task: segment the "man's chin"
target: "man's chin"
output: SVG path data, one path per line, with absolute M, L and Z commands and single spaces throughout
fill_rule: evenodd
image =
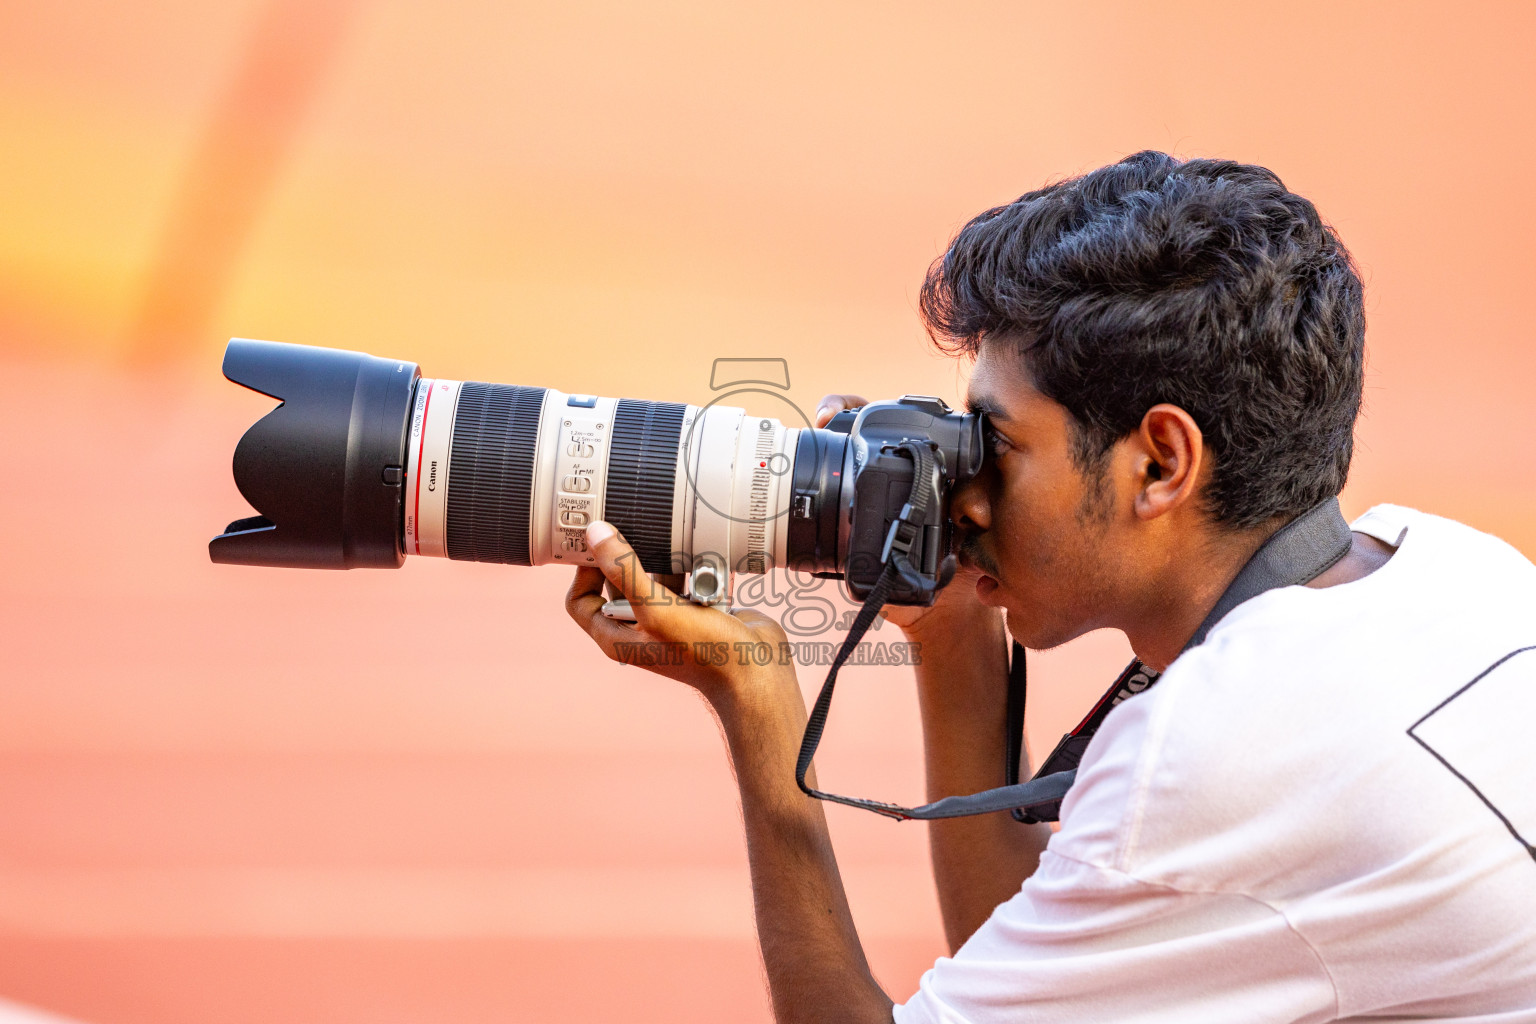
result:
M 1064 644 L 1089 630 L 1052 617 L 1043 609 L 1030 610 L 1029 605 L 991 577 L 982 577 L 976 583 L 978 599 L 982 604 L 1003 609 L 1007 631 L 1013 639 L 1031 650 L 1047 650 Z
M 1039 617 L 1024 615 L 1011 607 L 1005 606 L 1005 624 L 1011 638 L 1028 649 L 1036 651 L 1045 651 L 1061 646 L 1088 632 L 1088 628 L 1073 627 L 1062 623 L 1050 623 L 1041 621 Z

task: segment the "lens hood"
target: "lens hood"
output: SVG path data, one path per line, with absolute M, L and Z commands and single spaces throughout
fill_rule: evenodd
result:
M 224 354 L 223 373 L 231 381 L 282 402 L 251 427 L 238 443 L 232 462 L 236 485 L 259 515 L 234 522 L 209 544 L 210 558 L 217 563 L 302 568 L 398 567 L 404 560 L 401 534 L 407 430 L 418 367 L 412 363 L 333 349 L 233 338 Z

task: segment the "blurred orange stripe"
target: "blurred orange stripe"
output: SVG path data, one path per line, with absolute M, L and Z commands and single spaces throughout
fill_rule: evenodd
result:
M 345 37 L 355 6 L 353 0 L 273 0 L 258 19 L 243 61 L 228 90 L 214 108 L 208 128 L 192 160 L 171 211 L 130 346 L 130 359 L 139 364 L 164 362 L 196 347 L 227 290 L 236 266 L 314 98 Z

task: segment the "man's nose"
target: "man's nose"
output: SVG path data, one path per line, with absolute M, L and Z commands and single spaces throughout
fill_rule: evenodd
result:
M 983 478 L 990 474 L 985 466 L 982 471 L 957 487 L 951 495 L 948 512 L 951 519 L 961 531 L 984 531 L 990 528 L 991 523 L 990 506 Z

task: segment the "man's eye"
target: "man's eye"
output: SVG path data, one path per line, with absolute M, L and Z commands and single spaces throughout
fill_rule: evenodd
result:
M 986 443 L 991 454 L 995 458 L 1001 457 L 1013 448 L 1010 442 L 995 430 L 989 427 L 985 431 Z

